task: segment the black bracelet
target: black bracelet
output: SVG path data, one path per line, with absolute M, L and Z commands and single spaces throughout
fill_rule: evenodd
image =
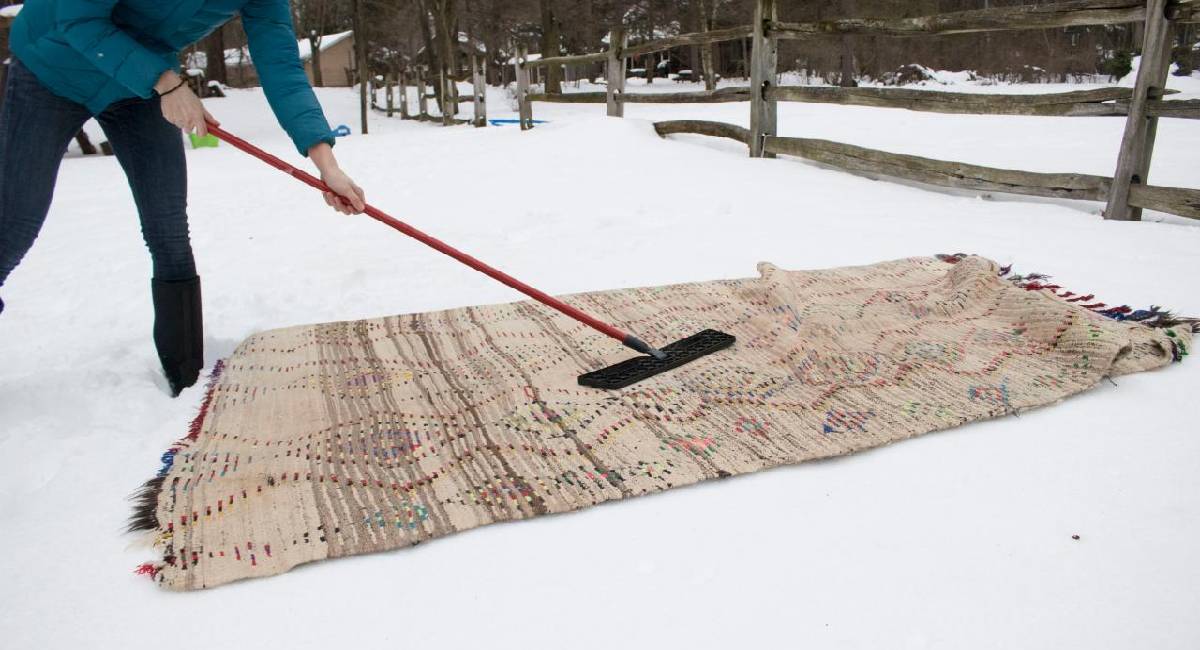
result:
M 181 79 L 180 83 L 174 87 L 167 91 L 159 94 L 160 98 L 161 97 L 165 96 L 177 90 L 187 84 L 187 79 Z

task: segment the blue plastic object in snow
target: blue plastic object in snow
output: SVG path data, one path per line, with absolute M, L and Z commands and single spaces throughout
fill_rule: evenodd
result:
M 333 134 L 337 137 L 344 137 L 349 136 L 353 133 L 349 126 L 342 124 L 344 125 L 340 125 L 333 130 Z
M 499 126 L 511 124 L 520 124 L 520 119 L 488 119 L 489 123 L 494 126 Z M 545 120 L 536 120 L 531 120 L 531 124 L 544 124 L 549 122 Z

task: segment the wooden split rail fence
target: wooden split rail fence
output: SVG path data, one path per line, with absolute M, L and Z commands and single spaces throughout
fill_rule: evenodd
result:
M 627 103 L 712 103 L 749 101 L 750 128 L 698 119 L 656 122 L 659 135 L 687 133 L 729 138 L 745 143 L 752 157 L 791 155 L 858 174 L 886 176 L 943 187 L 1106 202 L 1105 219 L 1139 220 L 1143 208 L 1200 219 L 1200 189 L 1150 186 L 1147 181 L 1159 118 L 1200 119 L 1200 100 L 1171 101 L 1165 88 L 1170 60 L 1172 26 L 1200 21 L 1200 0 L 1080 0 L 955 12 L 912 18 L 882 19 L 844 19 L 799 23 L 778 21 L 776 0 L 757 0 L 753 24 L 660 39 L 631 46 L 621 28 L 609 32 L 609 47 L 604 52 L 530 60 L 524 50 L 518 52 L 515 67 L 521 129 L 532 129 L 532 102 L 605 103 L 610 116 L 622 117 Z M 1116 87 L 1033 95 L 955 93 L 897 88 L 850 88 L 777 85 L 777 51 L 779 40 L 846 34 L 904 37 L 1114 24 L 1143 24 L 1142 60 L 1133 88 Z M 887 152 L 822 140 L 785 137 L 778 134 L 777 102 L 827 103 L 961 114 L 1083 117 L 1124 116 L 1125 128 L 1113 177 L 1066 173 L 1042 173 L 1000 169 Z M 625 73 L 628 58 L 682 46 L 705 45 L 750 38 L 750 85 L 702 92 L 626 94 Z M 548 94 L 531 92 L 529 69 L 540 66 L 592 64 L 606 63 L 606 92 Z
M 439 122 L 445 125 L 469 123 L 477 127 L 487 127 L 485 72 L 478 57 L 472 55 L 469 69 L 463 76 L 455 77 L 439 72 L 434 80 L 427 66 L 416 66 L 382 76 L 382 86 L 374 76 L 369 93 L 373 109 L 386 113 L 387 117 L 393 117 L 398 109 L 401 119 L 410 119 Z M 429 111 L 429 100 L 436 100 L 439 93 L 434 91 L 434 83 L 440 84 L 440 94 L 444 100 L 440 117 L 431 115 Z M 472 95 L 466 96 L 457 94 L 455 82 L 468 80 L 472 81 Z M 466 103 L 472 104 L 473 114 L 470 120 L 457 119 L 459 106 Z M 417 114 L 412 114 L 408 93 L 410 89 L 415 90 L 417 102 Z M 377 98 L 381 90 L 385 97 L 382 105 Z

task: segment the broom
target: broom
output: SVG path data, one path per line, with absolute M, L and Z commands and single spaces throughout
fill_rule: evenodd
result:
M 598 370 L 579 375 L 579 385 L 604 389 L 618 389 L 678 367 L 699 358 L 731 346 L 736 338 L 724 332 L 708 329 L 669 344 L 659 349 L 628 333 L 519 280 L 367 204 L 364 211 L 366 215 L 470 267 L 591 328 L 620 342 L 641 355 Z M 206 129 L 213 136 L 322 192 L 332 191 L 323 181 L 209 122 Z

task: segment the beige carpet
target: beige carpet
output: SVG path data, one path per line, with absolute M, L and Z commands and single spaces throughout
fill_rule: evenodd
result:
M 734 347 L 617 392 L 579 388 L 575 376 L 630 356 L 618 343 L 529 302 L 280 329 L 251 336 L 215 373 L 208 397 L 189 435 L 167 454 L 161 476 L 145 485 L 134 527 L 150 529 L 161 557 L 139 569 L 167 588 L 183 590 L 211 587 L 239 579 L 275 575 L 305 562 L 399 548 L 490 523 L 562 512 L 715 478 L 849 453 L 977 420 L 1056 402 L 1109 376 L 1163 367 L 1186 352 L 1192 329 L 1152 313 L 1151 325 L 1108 319 L 1090 298 L 1004 274 L 993 262 L 977 257 L 907 259 L 862 267 L 792 272 L 761 264 L 759 278 L 613 291 L 569 297 L 568 301 L 662 345 L 711 326 L 737 336 Z

